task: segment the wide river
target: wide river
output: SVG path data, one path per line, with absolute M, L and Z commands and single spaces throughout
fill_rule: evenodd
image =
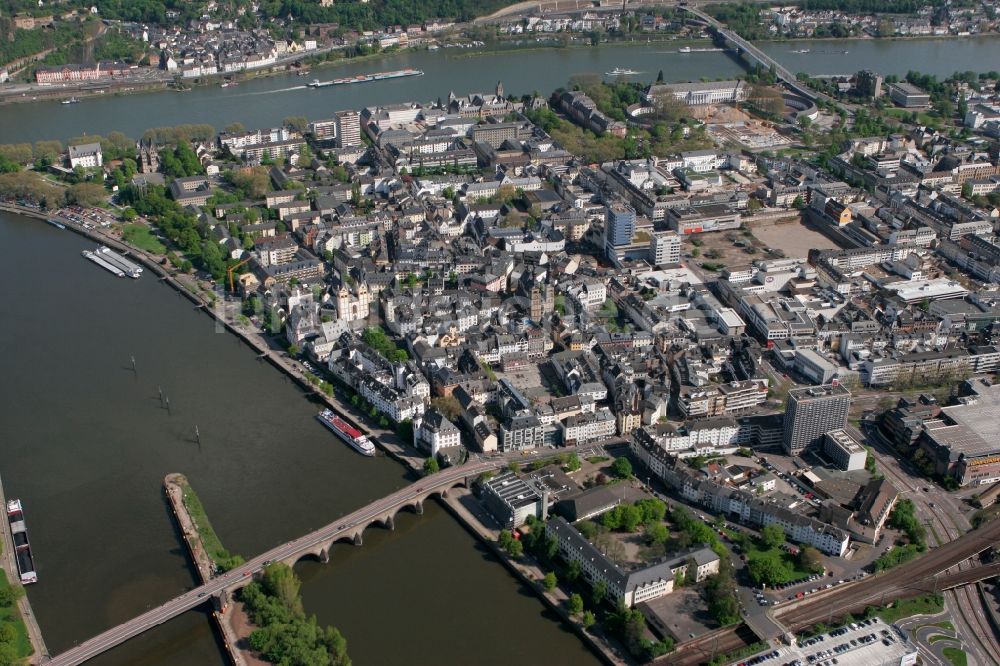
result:
M 79 255 L 89 245 L 79 237 L 32 220 L 0 213 L 0 283 L 8 285 L 2 306 L 0 416 L 3 447 L 0 468 L 8 496 L 23 499 L 41 580 L 28 593 L 50 650 L 56 653 L 192 586 L 195 580 L 160 489 L 165 473 L 185 472 L 201 496 L 222 540 L 232 551 L 252 555 L 308 531 L 406 483 L 402 467 L 384 458 L 364 459 L 337 441 L 313 420 L 315 409 L 293 384 L 230 336 L 218 333 L 210 319 L 148 275 L 138 281 L 115 279 Z M 343 630 L 356 664 L 589 664 L 597 661 L 448 516 L 432 502 L 423 516 L 402 515 L 395 532 L 369 530 L 363 547 L 336 546 L 329 564 L 299 564 L 306 610 Z M 238 120 L 251 127 L 278 123 L 284 116 L 328 117 L 338 109 L 491 90 L 499 79 L 510 93 L 550 92 L 576 73 L 632 68 L 651 80 L 661 68 L 669 81 L 739 76 L 741 69 L 723 53 L 677 54 L 670 45 L 641 43 L 598 48 L 547 49 L 488 55 L 421 52 L 315 70 L 318 79 L 412 66 L 426 71 L 423 77 L 312 91 L 299 76 L 283 75 L 243 83 L 237 88 L 202 87 L 186 93 L 151 93 L 84 101 L 80 104 L 30 103 L 0 107 L 0 143 L 122 131 L 134 137 L 151 127 L 203 121 L 219 128 Z M 956 70 L 995 69 L 1000 59 L 1000 39 L 884 41 L 865 40 L 767 44 L 764 48 L 796 72 L 847 73 L 866 67 L 900 75 L 913 67 L 943 76 Z M 100 664 L 221 664 L 225 662 L 206 614 L 192 611 L 94 661 Z M 158 389 L 170 397 L 171 414 L 160 408 Z
M 218 333 L 212 321 L 178 294 L 147 275 L 137 281 L 116 278 L 79 256 L 89 241 L 34 220 L 0 213 L 0 245 L 9 250 L 0 270 L 0 283 L 9 285 L 2 307 L 0 409 L 4 445 L 0 466 L 7 495 L 23 499 L 40 581 L 27 590 L 50 651 L 58 652 L 193 586 L 196 581 L 160 488 L 165 473 L 185 472 L 199 493 L 224 543 L 234 552 L 252 555 L 314 529 L 407 483 L 402 466 L 386 458 L 364 459 L 315 422 L 316 409 L 295 386 L 230 335 Z M 336 546 L 328 565 L 301 564 L 306 610 L 344 631 L 356 664 L 455 664 L 476 653 L 476 663 L 588 664 L 597 662 L 575 636 L 545 616 L 544 607 L 437 505 L 431 502 L 423 516 L 401 515 L 395 531 L 368 530 L 364 547 Z M 225 664 L 207 616 L 193 611 L 94 661 L 101 664 Z M 170 400 L 170 413 L 160 407 L 160 388 Z
M 152 92 L 119 97 L 89 98 L 76 105 L 62 105 L 55 101 L 16 104 L 0 108 L 0 144 L 57 138 L 63 140 L 86 134 L 105 134 L 116 129 L 136 138 L 149 128 L 191 123 L 208 123 L 219 129 L 237 120 L 248 127 L 270 126 L 293 114 L 313 119 L 329 118 L 336 110 L 407 101 L 427 102 L 446 97 L 451 90 L 460 95 L 477 91 L 492 91 L 497 81 L 503 81 L 506 92 L 520 95 L 536 91 L 544 95 L 565 84 L 573 74 L 609 72 L 617 67 L 637 70 L 636 80 L 651 82 L 661 69 L 669 82 L 742 76 L 743 69 L 728 54 L 717 52 L 680 54 L 671 42 L 640 42 L 599 47 L 545 48 L 479 54 L 465 51 L 418 51 L 317 69 L 305 77 L 286 74 L 243 82 L 236 88 L 202 87 L 186 92 Z M 904 74 L 912 68 L 943 76 L 955 71 L 996 69 L 1000 59 L 1000 37 L 905 40 L 838 40 L 764 43 L 761 48 L 792 70 L 818 74 L 852 73 L 868 67 L 884 74 Z M 426 72 L 424 76 L 354 85 L 312 89 L 307 86 L 308 81 L 413 67 Z M 791 53 L 809 47 L 810 53 Z

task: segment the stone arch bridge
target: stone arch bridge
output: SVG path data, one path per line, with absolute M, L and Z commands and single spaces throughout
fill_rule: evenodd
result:
M 330 550 L 335 543 L 343 541 L 361 545 L 363 531 L 374 524 L 393 530 L 396 515 L 404 509 L 422 514 L 424 502 L 436 496 L 443 497 L 456 486 L 468 487 L 481 473 L 493 471 L 507 462 L 501 458 L 451 468 L 417 481 L 295 540 L 285 543 L 257 556 L 240 567 L 215 578 L 138 616 L 53 657 L 46 663 L 55 666 L 69 666 L 82 663 L 186 611 L 210 601 L 214 602 L 217 608 L 226 604 L 232 594 L 249 583 L 266 566 L 274 562 L 284 562 L 290 565 L 305 557 L 314 557 L 324 562 L 328 561 Z

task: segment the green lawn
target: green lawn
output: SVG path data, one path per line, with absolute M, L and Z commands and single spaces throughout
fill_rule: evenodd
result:
M 166 250 L 165 246 L 154 236 L 149 228 L 145 226 L 137 224 L 129 224 L 124 226 L 123 231 L 123 239 L 127 242 L 145 251 L 157 254 L 164 254 Z
M 928 643 L 933 643 L 939 641 L 948 640 L 952 641 L 956 641 L 958 640 L 954 637 L 943 634 L 933 634 L 928 639 Z
M 33 653 L 33 649 L 28 638 L 27 629 L 15 604 L 9 606 L 0 606 L 0 625 L 8 623 L 12 625 L 16 633 L 16 638 L 14 644 L 15 650 L 18 658 L 24 658 L 29 656 Z M 0 588 L 6 589 L 10 587 L 5 571 L 0 570 Z
M 192 520 L 195 524 L 205 550 L 219 568 L 225 571 L 241 564 L 243 560 L 240 556 L 231 554 L 225 549 L 210 522 L 206 512 L 199 498 L 186 480 L 181 483 L 183 494 L 183 502 Z
M 967 656 L 965 652 L 960 649 L 948 647 L 943 649 L 942 652 L 943 656 L 949 660 L 953 666 L 967 666 Z
M 925 112 L 917 112 L 917 115 L 919 124 L 930 126 L 937 128 L 940 124 L 940 119 Z M 908 121 L 913 112 L 909 110 L 898 108 L 893 108 L 884 110 L 884 114 L 900 119 Z
M 606 456 L 591 456 L 586 458 L 587 462 L 594 464 L 603 463 L 601 462 L 606 462 L 611 459 Z
M 880 609 L 876 614 L 882 618 L 885 622 L 891 624 L 902 618 L 918 615 L 932 615 L 942 612 L 944 608 L 943 596 L 939 595 L 927 595 L 897 602 L 890 608 Z

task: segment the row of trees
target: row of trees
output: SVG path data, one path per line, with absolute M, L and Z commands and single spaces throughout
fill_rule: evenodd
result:
M 32 172 L 17 171 L 0 174 L 0 199 L 24 201 L 35 203 L 45 209 L 50 210 L 61 207 L 65 202 L 65 191 L 42 178 L 39 174 Z
M 24 166 L 34 163 L 43 167 L 56 162 L 64 149 L 62 142 L 55 140 L 45 140 L 32 143 L 0 144 L 0 158 L 16 165 Z
M 298 22 L 309 24 L 322 23 L 334 23 L 346 30 L 378 30 L 387 25 L 405 25 L 423 23 L 433 18 L 444 17 L 466 22 L 480 15 L 488 14 L 508 4 L 505 0 L 424 0 L 418 3 L 407 0 L 374 0 L 369 3 L 336 3 L 326 6 L 307 0 L 266 0 L 260 3 L 260 10 L 265 19 L 285 19 L 290 16 Z
M 203 174 L 204 170 L 189 143 L 210 140 L 216 132 L 211 125 L 198 124 L 189 124 L 171 128 L 159 128 L 147 130 L 143 138 L 153 139 L 160 146 L 170 146 L 159 151 L 164 172 L 170 176 L 179 177 Z M 33 164 L 37 167 L 44 167 L 57 162 L 66 148 L 59 140 L 40 140 L 33 143 L 0 144 L 0 166 L 10 162 L 23 166 Z M 131 161 L 134 169 L 136 155 L 135 140 L 119 131 L 111 131 L 106 136 L 88 135 L 73 137 L 66 145 L 78 145 L 86 143 L 100 143 L 104 161 L 109 162 L 123 159 Z
M 179 267 L 186 270 L 195 265 L 209 273 L 217 280 L 222 279 L 227 269 L 234 261 L 225 256 L 218 243 L 209 237 L 207 228 L 199 224 L 195 216 L 184 211 L 179 204 L 168 197 L 163 186 L 148 186 L 143 190 L 131 184 L 119 192 L 118 199 L 119 203 L 130 206 L 140 214 L 150 217 L 169 239 L 183 251 L 186 257 Z
M 215 128 L 209 124 L 198 123 L 194 124 L 183 124 L 172 127 L 151 128 L 145 131 L 142 138 L 153 141 L 159 145 L 173 145 L 181 141 L 192 142 L 205 142 L 211 140 L 216 134 Z

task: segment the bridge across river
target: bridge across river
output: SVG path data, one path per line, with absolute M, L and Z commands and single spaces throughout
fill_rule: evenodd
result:
M 706 13 L 692 6 L 687 6 L 683 8 L 702 21 L 712 29 L 729 44 L 759 64 L 763 68 L 773 72 L 778 80 L 784 84 L 797 95 L 814 102 L 818 97 L 816 93 L 799 83 L 795 75 L 774 59 L 745 39 Z
M 284 562 L 290 565 L 309 555 L 326 562 L 331 547 L 340 540 L 360 544 L 363 531 L 374 523 L 391 528 L 397 513 L 407 507 L 421 514 L 424 501 L 435 496 L 444 496 L 455 486 L 468 486 L 482 473 L 496 470 L 510 461 L 506 456 L 450 468 L 415 482 L 296 540 L 285 543 L 257 556 L 240 567 L 215 578 L 46 661 L 52 666 L 74 666 L 97 656 L 205 602 L 227 603 L 229 596 L 252 581 L 254 575 L 273 562 Z M 825 617 L 830 608 L 839 604 L 848 608 L 881 596 L 886 599 L 912 595 L 912 589 L 941 590 L 994 576 L 1000 571 L 1000 564 L 977 567 L 963 572 L 939 575 L 954 565 L 995 544 L 1000 537 L 1000 519 L 964 535 L 911 562 L 862 582 L 842 586 L 780 608 L 779 614 L 792 610 L 799 625 L 806 621 L 814 611 Z M 689 653 L 685 648 L 674 657 Z
M 257 556 L 240 567 L 222 575 L 124 623 L 110 629 L 54 657 L 45 663 L 55 666 L 70 666 L 81 663 L 117 646 L 144 632 L 210 600 L 226 602 L 229 595 L 251 582 L 254 575 L 273 562 L 284 562 L 291 565 L 303 557 L 314 556 L 326 562 L 331 546 L 340 540 L 360 544 L 362 532 L 374 523 L 391 528 L 396 514 L 405 507 L 421 513 L 424 501 L 434 496 L 445 496 L 448 490 L 457 486 L 467 486 L 482 473 L 495 470 L 508 462 L 502 458 L 453 467 L 409 485 L 300 538 L 283 544 Z

